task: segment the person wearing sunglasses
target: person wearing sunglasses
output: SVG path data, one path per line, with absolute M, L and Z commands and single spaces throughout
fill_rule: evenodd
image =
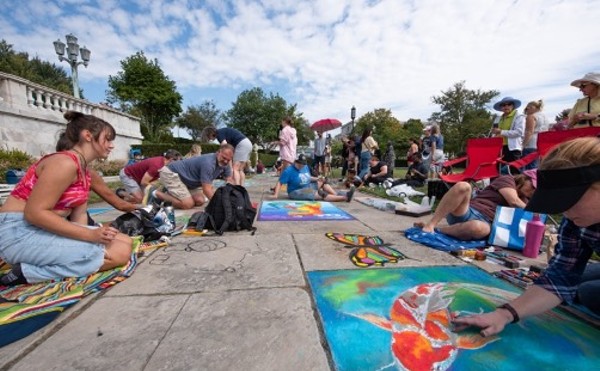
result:
M 537 185 L 533 194 L 525 209 L 532 212 L 550 214 L 564 213 L 559 230 L 558 242 L 555 247 L 555 254 L 551 259 L 547 268 L 522 295 L 491 312 L 455 318 L 453 322 L 455 331 L 461 331 L 469 326 L 479 327 L 481 336 L 490 336 L 501 332 L 507 324 L 519 322 L 522 318 L 541 314 L 563 303 L 569 304 L 576 303 L 581 304 L 596 315 L 600 315 L 600 264 L 587 264 L 593 253 L 600 253 L 600 163 L 600 137 L 584 137 L 561 143 L 547 154 L 537 171 Z
M 493 128 L 491 132 L 494 135 L 503 137 L 502 159 L 507 162 L 511 162 L 520 159 L 522 152 L 522 145 L 525 123 L 525 115 L 519 114 L 517 110 L 521 105 L 521 101 L 510 97 L 505 97 L 492 107 L 497 111 L 503 112 L 498 122 L 498 126 Z
M 573 81 L 570 85 L 579 88 L 584 97 L 578 100 L 569 114 L 569 128 L 578 128 L 590 126 L 600 126 L 600 72 L 589 72 L 581 78 Z

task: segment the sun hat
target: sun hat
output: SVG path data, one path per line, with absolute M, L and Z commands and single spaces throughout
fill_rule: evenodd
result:
M 295 162 L 300 164 L 305 165 L 307 164 L 307 160 L 305 155 L 303 154 L 299 154 L 296 159 Z
M 526 170 L 521 174 L 523 174 L 530 178 L 532 182 L 533 187 L 536 188 L 537 188 L 537 169 L 528 169 L 530 170 Z
M 537 187 L 525 210 L 548 214 L 552 214 L 561 213 L 568 210 L 577 203 L 591 185 L 600 180 L 600 165 L 596 164 L 582 167 L 563 169 L 541 170 L 537 170 Z
M 511 97 L 505 97 L 500 100 L 501 101 L 495 103 L 493 107 L 496 111 L 502 111 L 501 106 L 502 104 L 507 103 L 511 103 L 515 109 L 519 108 L 521 105 L 521 101 L 517 99 L 515 99 Z
M 570 85 L 576 87 L 580 87 L 582 83 L 587 82 L 594 83 L 592 84 L 600 85 L 600 73 L 596 72 L 590 72 L 586 74 L 581 78 L 573 81 L 572 81 Z

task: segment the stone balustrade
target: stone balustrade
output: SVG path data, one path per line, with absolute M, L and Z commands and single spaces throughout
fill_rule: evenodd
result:
M 134 116 L 126 114 L 104 105 L 98 105 L 46 87 L 16 76 L 0 72 L 0 146 L 6 149 L 18 149 L 36 157 L 54 151 L 59 132 L 65 129 L 66 122 L 63 116 L 64 112 L 71 110 L 93 115 L 111 123 L 116 131 L 115 147 L 108 160 L 124 160 L 128 158 L 130 145 L 141 143 L 143 138 L 140 131 L 140 119 Z

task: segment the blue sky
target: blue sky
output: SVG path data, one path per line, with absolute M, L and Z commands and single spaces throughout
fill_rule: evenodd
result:
M 279 93 L 289 104 L 298 103 L 298 109 L 311 122 L 329 116 L 348 122 L 351 105 L 356 107 L 358 116 L 378 108 L 391 109 L 394 116 L 402 121 L 412 118 L 426 119 L 440 108 L 431 103 L 431 97 L 464 79 L 468 89 L 499 90 L 502 96 L 512 96 L 525 102 L 542 99 L 546 102 L 545 112 L 551 119 L 564 108 L 570 108 L 582 94 L 568 83 L 591 71 L 600 71 L 600 43 L 598 39 L 598 24 L 600 20 L 600 0 L 335 0 L 313 1 L 291 0 L 238 1 L 216 0 L 197 1 L 35 0 L 21 1 L 0 0 L 0 35 L 18 51 L 25 51 L 70 70 L 68 64 L 57 61 L 52 42 L 72 32 L 92 52 L 90 66 L 79 69 L 80 83 L 86 97 L 93 102 L 104 101 L 108 77 L 120 71 L 120 61 L 142 49 L 149 58 L 157 58 L 163 70 L 175 82 L 184 99 L 184 108 L 210 99 L 224 112 L 243 90 L 258 86 L 268 93 Z

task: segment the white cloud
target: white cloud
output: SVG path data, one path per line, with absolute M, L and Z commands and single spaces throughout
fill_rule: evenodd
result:
M 337 117 L 347 121 L 351 105 L 355 105 L 359 115 L 377 108 L 390 108 L 401 121 L 413 117 L 426 119 L 437 108 L 430 99 L 463 79 L 469 89 L 496 90 L 524 101 L 545 99 L 550 117 L 573 104 L 579 93 L 568 82 L 598 68 L 599 47 L 596 37 L 600 8 L 595 0 L 535 0 L 521 1 L 499 0 L 434 0 L 404 1 L 395 0 L 261 1 L 232 1 L 210 0 L 202 3 L 185 1 L 66 1 L 26 1 L 18 7 L 9 6 L 10 0 L 0 0 L 4 10 L 0 18 L 0 34 L 17 49 L 56 62 L 51 42 L 72 31 L 92 52 L 92 63 L 80 76 L 84 90 L 88 81 L 105 81 L 119 71 L 121 60 L 142 49 L 149 58 L 157 58 L 165 72 L 188 95 L 185 99 L 199 104 L 198 97 L 206 97 L 206 88 L 237 91 L 243 87 L 263 86 L 264 91 L 278 93 L 290 103 L 298 103 L 299 110 L 311 121 L 323 117 Z

